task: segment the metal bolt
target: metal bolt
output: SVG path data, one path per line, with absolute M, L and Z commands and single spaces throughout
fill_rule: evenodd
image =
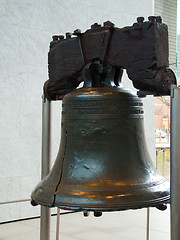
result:
M 103 26 L 106 27 L 114 27 L 115 26 L 112 22 L 108 21 L 107 21 L 103 23 Z
M 162 19 L 161 16 L 157 16 L 156 18 L 156 22 L 161 23 L 162 23 Z
M 59 40 L 63 40 L 64 39 L 64 35 L 59 35 Z
M 53 41 L 58 41 L 59 36 L 58 35 L 54 35 L 53 37 L 52 35 Z
M 149 16 L 148 19 L 149 21 L 154 22 L 156 18 L 155 16 Z
M 80 29 L 76 29 L 73 34 L 74 35 L 80 35 L 81 34 L 81 30 Z
M 62 35 L 55 35 L 52 37 L 54 42 L 55 41 L 56 41 L 64 39 L 64 36 Z
M 138 23 L 143 23 L 144 19 L 144 17 L 138 17 L 137 20 Z
M 162 211 L 163 211 L 167 209 L 167 205 L 163 203 L 164 204 L 161 204 L 155 207 L 158 209 Z
M 102 212 L 98 211 L 95 211 L 94 214 L 95 217 L 99 217 L 102 216 Z
M 66 35 L 66 39 L 70 39 L 72 34 L 69 32 L 67 32 Z
M 89 211 L 85 210 L 83 212 L 84 217 L 88 217 L 90 213 Z
M 101 27 L 101 25 L 97 23 L 93 23 L 95 24 L 91 25 L 91 29 L 97 28 Z

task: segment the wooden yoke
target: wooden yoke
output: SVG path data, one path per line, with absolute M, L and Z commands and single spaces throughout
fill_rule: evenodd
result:
M 176 79 L 174 73 L 168 67 L 168 32 L 167 25 L 162 22 L 161 17 L 155 17 L 151 16 L 145 23 L 143 17 L 137 18 L 137 23 L 134 23 L 133 26 L 121 28 L 114 27 L 114 24 L 108 21 L 104 23 L 102 27 L 96 23 L 92 25 L 90 29 L 83 33 L 77 30 L 72 34 L 66 32 L 66 39 L 62 36 L 53 36 L 53 40 L 50 45 L 50 50 L 48 55 L 49 71 L 49 79 L 44 86 L 44 90 L 46 97 L 50 100 L 62 99 L 63 96 L 77 87 L 83 81 L 82 70 L 86 65 L 96 60 L 100 61 L 106 73 L 108 64 L 117 70 L 126 69 L 129 79 L 131 79 L 135 88 L 139 90 L 139 96 L 146 96 L 148 93 L 156 96 L 170 95 L 170 88 L 171 84 L 176 84 Z M 76 35 L 73 37 L 70 35 Z

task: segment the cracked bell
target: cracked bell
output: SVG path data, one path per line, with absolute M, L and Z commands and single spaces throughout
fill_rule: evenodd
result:
M 58 155 L 54 165 L 49 173 L 35 188 L 31 196 L 33 203 L 49 207 L 58 207 L 63 209 L 76 210 L 101 211 L 110 211 L 132 209 L 136 209 L 146 207 L 158 207 L 170 201 L 169 184 L 164 177 L 157 172 L 150 158 L 147 148 L 144 134 L 143 111 L 143 105 L 141 99 L 129 91 L 121 87 L 85 87 L 77 89 L 66 95 L 63 99 L 62 116 L 61 141 Z

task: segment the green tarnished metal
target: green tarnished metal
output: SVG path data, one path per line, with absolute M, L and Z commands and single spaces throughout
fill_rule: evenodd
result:
M 99 211 L 109 211 L 141 208 L 153 206 L 157 207 L 162 204 L 169 202 L 170 197 L 169 188 L 169 184 L 164 177 L 158 174 L 151 161 L 146 145 L 143 122 L 143 108 L 141 99 L 121 87 L 104 86 L 102 87 L 85 87 L 75 90 L 67 95 L 63 98 L 61 142 L 59 152 L 55 163 L 48 176 L 46 177 L 37 185 L 32 194 L 32 200 L 37 204 L 50 207 L 56 206 L 63 209 Z

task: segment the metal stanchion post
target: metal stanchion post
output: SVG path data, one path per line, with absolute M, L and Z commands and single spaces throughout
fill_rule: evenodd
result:
M 146 233 L 146 240 L 149 240 L 150 238 L 150 208 L 147 208 L 147 218 Z M 156 151 L 156 170 L 157 168 L 157 161 L 158 151 Z
M 146 234 L 146 240 L 149 240 L 149 236 L 150 230 L 149 232 L 150 222 L 150 208 L 147 208 L 147 221 Z
M 59 240 L 59 231 L 60 217 L 60 208 L 57 208 L 57 220 L 56 233 L 56 240 Z
M 41 165 L 42 163 L 41 170 L 41 179 L 42 179 L 49 173 L 50 167 L 50 136 L 51 112 L 51 102 L 43 96 L 42 103 L 42 160 Z M 41 207 L 40 229 L 40 240 L 49 240 L 50 238 L 50 209 L 46 207 Z
M 180 238 L 180 209 L 179 205 L 180 193 L 180 88 L 175 86 L 172 86 L 171 93 L 171 139 L 170 143 L 171 155 L 171 166 L 170 164 L 171 172 L 170 182 L 171 188 L 171 240 L 179 240 Z
M 162 151 L 163 153 L 162 166 L 162 175 L 165 176 L 165 149 L 164 147 Z

